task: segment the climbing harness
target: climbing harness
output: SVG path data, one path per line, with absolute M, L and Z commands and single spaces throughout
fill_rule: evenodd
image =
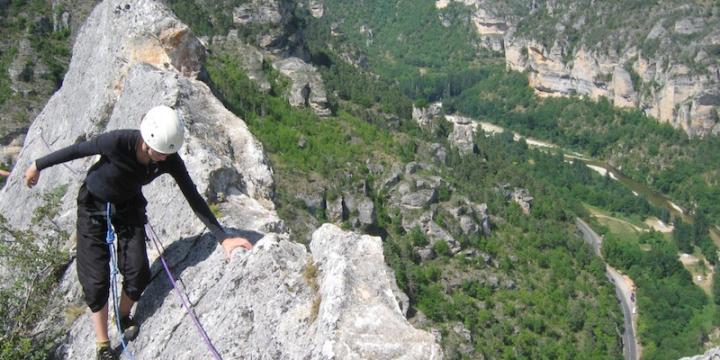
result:
M 187 294 L 178 287 L 176 281 L 171 272 L 163 255 L 164 250 L 151 225 L 148 222 L 145 226 L 146 233 L 153 244 L 153 245 L 158 253 L 165 272 L 176 293 L 181 300 L 182 304 L 186 311 L 193 321 L 199 334 L 200 334 L 209 350 L 216 360 L 222 360 L 221 356 L 213 344 L 210 339 L 193 310 L 189 301 Z
M 107 203 L 106 213 L 107 227 L 107 231 L 106 242 L 109 248 L 110 256 L 111 289 L 115 316 L 115 320 L 119 336 L 123 351 L 128 353 L 130 359 L 135 360 L 133 353 L 127 349 L 127 345 L 124 338 L 122 328 L 120 323 L 119 294 L 117 280 L 118 269 L 117 264 L 117 256 L 114 245 L 115 233 L 111 220 L 111 204 Z

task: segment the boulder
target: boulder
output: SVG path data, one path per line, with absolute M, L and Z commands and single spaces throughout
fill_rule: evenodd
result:
M 430 128 L 432 124 L 434 119 L 442 113 L 442 102 L 436 102 L 431 104 L 424 108 L 420 108 L 413 106 L 412 114 L 412 118 L 420 127 L 425 128 Z
M 308 5 L 311 15 L 315 18 L 321 18 L 324 14 L 324 6 L 323 1 L 319 0 L 310 0 L 309 3 L 309 7 Z
M 375 210 L 373 201 L 370 199 L 364 199 L 358 206 L 358 219 L 362 225 L 371 225 L 375 223 Z
M 334 223 L 338 223 L 342 221 L 347 218 L 347 210 L 344 203 L 342 195 L 332 200 L 326 200 L 327 207 L 326 209 L 326 213 L 328 220 Z
M 460 154 L 467 155 L 473 153 L 475 146 L 474 142 L 475 134 L 477 131 L 478 123 L 470 118 L 453 115 L 446 115 L 446 120 L 453 124 L 453 130 L 448 136 L 448 141 L 459 150 Z
M 436 190 L 432 189 L 423 189 L 402 196 L 401 201 L 402 206 L 413 208 L 422 208 L 436 202 L 438 194 Z
M 305 63 L 301 58 L 291 57 L 273 62 L 273 67 L 290 79 L 291 84 L 286 95 L 291 105 L 298 107 L 302 106 L 311 108 L 314 112 L 320 116 L 328 116 L 332 114 L 328 107 L 327 98 L 323 81 L 318 71 L 312 65 Z
M 431 146 L 431 154 L 433 161 L 436 165 L 444 166 L 448 164 L 448 152 L 446 148 L 440 144 L 434 142 Z
M 394 358 L 417 359 L 442 359 L 442 351 L 431 334 L 413 328 L 404 317 L 395 295 L 387 290 L 395 280 L 394 275 L 384 263 L 382 240 L 378 237 L 362 236 L 341 230 L 335 226 L 325 224 L 313 234 L 313 239 L 310 248 L 319 268 L 321 279 L 328 280 L 320 282 L 319 293 L 321 301 L 315 325 L 318 337 L 324 341 L 318 343 L 313 358 L 334 359 L 387 359 Z

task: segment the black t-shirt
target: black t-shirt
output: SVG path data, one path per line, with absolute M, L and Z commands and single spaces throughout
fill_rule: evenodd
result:
M 124 129 L 111 131 L 97 136 L 87 141 L 78 143 L 56 151 L 36 160 L 36 168 L 40 170 L 68 161 L 92 155 L 101 155 L 101 159 L 89 169 L 85 180 L 88 191 L 96 198 L 119 205 L 126 205 L 131 204 L 145 207 L 146 201 L 141 190 L 142 186 L 148 184 L 161 175 L 167 173 L 173 177 L 195 214 L 208 228 L 217 239 L 221 241 L 228 237 L 211 211 L 205 201 L 198 192 L 188 173 L 183 160 L 177 153 L 171 154 L 163 161 L 146 165 L 137 161 L 136 148 L 141 139 L 141 135 L 139 130 Z

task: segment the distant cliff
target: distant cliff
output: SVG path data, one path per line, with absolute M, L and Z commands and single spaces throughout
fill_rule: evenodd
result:
M 511 2 L 500 4 L 482 0 L 462 0 L 473 12 L 473 21 L 484 45 L 491 50 L 503 52 L 509 69 L 527 72 L 531 86 L 542 96 L 584 95 L 594 99 L 605 97 L 620 107 L 639 108 L 649 115 L 683 130 L 692 136 L 719 135 L 720 131 L 718 112 L 720 108 L 720 18 L 720 6 L 676 1 L 644 2 L 609 2 L 553 0 L 549 1 Z M 450 1 L 436 2 L 436 7 L 442 10 Z

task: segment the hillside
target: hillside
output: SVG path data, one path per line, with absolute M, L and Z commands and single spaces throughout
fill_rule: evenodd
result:
M 61 86 L 69 61 L 72 42 L 78 30 L 94 5 L 92 1 L 35 1 L 5 1 L 0 4 L 0 31 L 4 35 L 0 41 L 0 164 L 7 166 L 13 165 L 30 123 L 36 117 L 52 94 Z

